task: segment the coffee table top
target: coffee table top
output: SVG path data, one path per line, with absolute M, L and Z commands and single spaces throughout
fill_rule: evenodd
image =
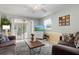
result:
M 26 43 L 30 49 L 31 49 L 35 48 L 40 47 L 45 45 L 41 42 L 39 41 L 30 42 L 32 41 L 26 41 Z

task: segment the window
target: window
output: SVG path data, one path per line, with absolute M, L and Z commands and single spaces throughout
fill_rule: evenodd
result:
M 48 19 L 44 20 L 44 25 L 45 29 L 51 29 L 51 19 Z

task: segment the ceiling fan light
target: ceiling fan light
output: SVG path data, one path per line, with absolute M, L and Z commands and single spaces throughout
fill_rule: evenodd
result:
M 32 6 L 33 10 L 40 10 L 41 9 L 41 5 L 34 5 Z
M 33 9 L 34 10 L 38 10 L 40 8 L 38 6 L 34 6 Z

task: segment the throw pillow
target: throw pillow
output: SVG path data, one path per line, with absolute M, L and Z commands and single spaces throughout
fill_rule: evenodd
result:
M 4 43 L 9 41 L 9 38 L 7 36 L 3 36 L 1 39 L 1 43 Z
M 66 34 L 64 35 L 63 36 L 65 42 L 69 42 L 69 35 Z

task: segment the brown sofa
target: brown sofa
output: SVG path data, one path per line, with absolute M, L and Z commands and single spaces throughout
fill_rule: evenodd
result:
M 0 48 L 7 46 L 16 45 L 16 37 L 14 36 L 8 36 L 8 37 L 10 41 L 3 43 L 0 44 Z
M 79 55 L 79 49 L 67 46 L 63 45 L 54 45 L 52 48 L 52 55 Z

